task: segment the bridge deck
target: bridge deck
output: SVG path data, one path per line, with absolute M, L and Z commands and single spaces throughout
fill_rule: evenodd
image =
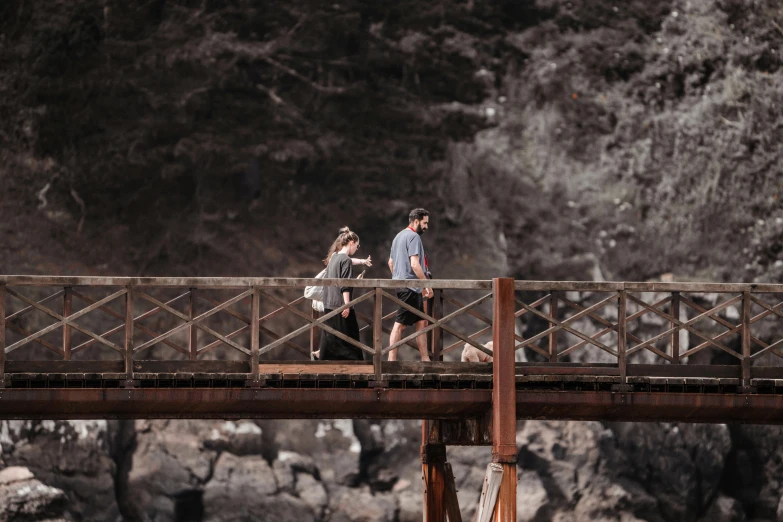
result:
M 388 362 L 379 382 L 370 363 L 288 362 L 259 364 L 259 378 L 254 380 L 251 373 L 229 372 L 242 367 L 241 361 L 179 361 L 179 365 L 202 371 L 167 371 L 176 365 L 173 361 L 136 361 L 133 386 L 128 388 L 123 372 L 45 372 L 35 371 L 6 373 L 5 389 L 0 391 L 0 418 L 351 418 L 423 418 L 440 419 L 477 418 L 491 411 L 492 363 L 446 363 Z M 517 363 L 515 382 L 518 418 L 578 419 L 588 420 L 783 423 L 783 379 L 752 378 L 751 387 L 742 387 L 740 377 L 680 377 L 629 376 L 624 387 L 614 365 L 557 367 L 550 365 Z M 110 361 L 58 363 L 59 369 L 113 369 Z M 11 370 L 35 369 L 44 363 L 19 361 L 12 364 Z M 736 367 L 712 367 L 713 375 L 740 370 Z M 670 368 L 665 373 L 688 373 Z M 692 366 L 689 373 L 698 373 Z

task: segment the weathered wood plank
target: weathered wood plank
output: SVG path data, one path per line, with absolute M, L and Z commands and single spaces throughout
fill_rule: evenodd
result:
M 624 282 L 596 282 L 574 281 L 515 281 L 515 291 L 540 291 L 546 292 L 555 291 L 573 291 L 596 292 L 613 292 L 623 289 Z
M 491 289 L 491 280 L 414 280 L 398 281 L 386 279 L 366 279 L 347 281 L 336 279 L 252 277 L 124 277 L 4 275 L 0 279 L 0 283 L 12 286 L 117 286 L 203 288 L 243 288 L 256 287 L 302 288 L 310 285 L 331 286 L 350 286 L 356 288 L 404 288 L 408 287 L 442 289 Z M 639 292 L 678 292 L 699 293 L 728 292 L 783 293 L 783 284 L 676 282 L 599 282 L 577 281 L 515 281 L 515 289 L 519 291 L 563 291 L 612 292 L 620 290 Z
M 315 285 L 324 286 L 347 286 L 355 288 L 426 288 L 453 289 L 491 289 L 491 280 L 406 280 L 374 279 L 355 279 L 351 280 L 337 279 L 249 277 L 113 277 L 91 276 L 49 276 L 5 275 L 0 277 L 0 282 L 12 286 L 123 286 L 132 285 L 136 287 L 173 287 L 207 289 L 248 288 L 252 287 L 269 288 L 302 288 Z
M 318 361 L 308 362 L 281 364 L 275 364 L 263 363 L 259 364 L 259 373 L 269 374 L 282 373 L 285 375 L 293 374 L 298 376 L 298 374 L 373 374 L 374 370 L 372 364 L 363 363 L 359 364 L 347 364 L 346 362 L 326 361 Z
M 562 367 L 555 365 L 549 366 L 517 368 L 517 375 L 559 375 L 563 376 L 568 375 L 602 375 L 617 376 L 621 375 L 621 371 L 619 367 Z
M 26 361 L 11 360 L 5 362 L 5 372 L 10 373 L 95 373 L 120 372 L 124 370 L 124 361 L 120 360 L 98 361 L 76 361 L 72 360 L 68 361 L 61 360 L 47 361 L 36 360 Z
M 490 522 L 494 513 L 504 471 L 502 464 L 490 463 L 487 468 L 477 511 L 475 518 L 477 522 Z
M 691 282 L 624 282 L 624 289 L 628 291 L 639 292 L 674 292 L 697 293 L 734 293 L 753 290 L 756 285 L 741 283 L 713 283 Z
M 444 501 L 446 513 L 448 517 L 449 522 L 462 522 L 455 481 L 452 469 L 450 463 L 443 463 L 444 473 Z
M 750 374 L 752 378 L 780 379 L 783 379 L 783 367 L 774 367 L 758 366 L 754 366 L 750 368 Z
M 43 346 L 53 352 L 59 354 L 57 355 L 63 356 L 62 350 L 51 343 L 42 338 L 35 338 L 32 342 L 39 344 Z M 7 323 L 6 326 L 7 329 L 18 333 L 26 337 L 33 335 L 33 333 L 20 327 L 13 323 Z
M 191 360 L 169 361 L 142 360 L 134 360 L 133 367 L 135 372 L 154 373 L 179 373 L 183 372 L 202 373 L 250 373 L 250 361 L 244 361 Z
M 433 362 L 411 361 L 395 361 L 391 362 L 385 361 L 383 365 L 384 373 L 408 374 L 443 373 L 451 374 L 468 373 L 477 373 L 492 374 L 492 363 L 473 363 L 451 362 Z
M 629 376 L 672 377 L 702 377 L 725 378 L 734 378 L 741 376 L 741 370 L 739 365 L 679 365 L 629 364 L 627 366 Z

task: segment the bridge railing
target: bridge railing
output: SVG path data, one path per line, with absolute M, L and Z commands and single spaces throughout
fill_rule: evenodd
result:
M 478 339 L 491 336 L 491 320 L 478 312 L 482 304 L 492 302 L 492 281 L 432 281 L 425 283 L 384 280 L 344 280 L 273 278 L 141 278 L 0 276 L 0 375 L 14 374 L 59 374 L 65 386 L 68 375 L 114 380 L 129 386 L 151 374 L 210 374 L 213 378 L 222 372 L 230 382 L 259 382 L 262 369 L 306 361 L 314 347 L 314 331 L 327 331 L 363 351 L 376 381 L 381 381 L 384 357 L 390 350 L 414 343 L 419 334 L 427 337 L 430 353 L 437 359 L 467 342 L 482 351 L 488 351 Z M 353 301 L 318 318 L 311 313 L 310 302 L 301 295 L 306 285 L 355 287 Z M 407 308 L 430 324 L 420 333 L 409 328 L 401 340 L 391 346 L 385 337 L 398 307 Z M 326 322 L 349 306 L 353 306 L 364 325 L 358 341 L 331 328 Z M 426 286 L 436 289 L 436 297 L 423 313 L 398 300 L 396 289 Z M 466 313 L 490 322 L 482 331 L 468 335 L 450 323 Z M 457 299 L 460 291 L 479 292 L 482 296 L 464 305 Z M 455 337 L 458 341 L 443 350 L 443 335 Z M 443 303 L 456 304 L 457 309 L 443 314 Z M 310 346 L 303 346 L 301 339 L 309 334 Z M 444 298 L 443 290 L 454 292 Z M 292 361 L 291 353 L 301 360 Z
M 425 335 L 432 360 L 455 360 L 465 344 L 490 355 L 484 344 L 491 338 L 494 324 L 492 280 L 438 280 L 422 281 L 302 279 L 298 278 L 145 278 L 0 276 L 0 384 L 19 374 L 58 374 L 66 387 L 69 375 L 81 376 L 81 382 L 112 377 L 125 386 L 134 386 L 147 375 L 222 374 L 226 382 L 256 385 L 263 380 L 264 368 L 306 364 L 315 345 L 315 332 L 326 330 L 366 353 L 365 366 L 344 371 L 363 372 L 380 384 L 390 372 L 492 373 L 490 365 L 447 362 L 407 366 L 384 361 L 390 350 L 414 345 L 417 334 Z M 783 285 L 749 284 L 516 281 L 514 306 L 518 382 L 580 381 L 605 382 L 621 386 L 664 380 L 711 379 L 723 384 L 744 387 L 783 379 L 783 335 L 775 322 L 783 317 Z M 362 324 L 358 342 L 329 328 L 325 321 L 344 310 L 344 306 L 320 317 L 314 316 L 301 292 L 306 285 L 354 287 L 353 305 Z M 407 308 L 427 322 L 423 333 L 408 329 L 400 341 L 391 346 L 387 337 L 397 308 Z M 397 288 L 430 287 L 436 293 L 423 313 L 412 309 L 396 297 Z
M 536 301 L 517 300 L 517 316 L 532 315 L 546 324 L 543 329 L 523 339 L 517 338 L 517 349 L 529 348 L 543 361 L 521 371 L 525 373 L 616 376 L 615 382 L 624 385 L 643 383 L 718 383 L 746 388 L 752 384 L 779 386 L 783 377 L 783 332 L 774 321 L 783 318 L 783 285 L 645 282 L 605 283 L 517 281 L 517 292 L 534 293 Z M 534 346 L 539 340 L 548 340 L 548 347 Z M 584 357 L 586 350 L 592 351 L 592 356 Z

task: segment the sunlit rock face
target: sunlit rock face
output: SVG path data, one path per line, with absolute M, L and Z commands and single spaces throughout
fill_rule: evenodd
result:
M 45 485 L 35 478 L 31 471 L 25 467 L 13 466 L 0 470 L 0 520 L 41 520 L 47 518 L 56 518 L 68 516 L 66 508 L 68 502 L 65 494 L 62 490 Z
M 595 422 L 559 422 L 527 421 L 517 437 L 520 448 L 520 495 L 525 492 L 531 502 L 519 515 L 530 521 L 540 514 L 565 520 L 696 520 L 711 504 L 720 486 L 721 476 L 732 443 L 726 425 L 646 424 L 620 423 L 605 427 Z
M 43 514 L 50 516 L 69 513 L 73 516 L 89 520 L 115 518 L 119 512 L 115 499 L 114 483 L 116 468 L 110 454 L 107 426 L 107 421 L 0 421 L 0 444 L 2 448 L 2 461 L 8 467 L 3 470 L 9 502 L 8 506 L 9 520 L 13 520 L 12 508 L 29 515 L 33 521 Z

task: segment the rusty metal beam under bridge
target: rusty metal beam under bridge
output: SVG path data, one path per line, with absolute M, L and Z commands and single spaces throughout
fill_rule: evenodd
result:
M 419 390 L 378 388 L 333 390 L 283 389 L 197 389 L 0 389 L 0 419 L 173 418 L 370 418 L 449 419 L 477 417 L 491 410 L 491 390 L 476 389 L 456 390 L 423 389 Z M 516 391 L 516 417 L 523 419 L 561 419 L 617 421 L 675 421 L 686 422 L 783 424 L 783 395 L 699 393 L 581 391 Z

